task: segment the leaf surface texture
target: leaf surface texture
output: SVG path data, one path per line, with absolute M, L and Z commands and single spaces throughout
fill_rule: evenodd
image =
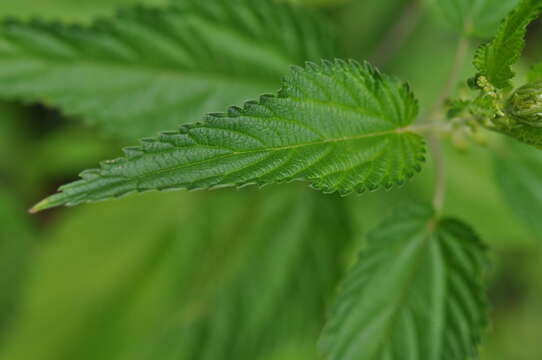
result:
M 320 347 L 330 360 L 464 360 L 475 356 L 476 350 L 486 318 L 483 272 L 486 262 L 483 245 L 470 228 L 459 221 L 450 219 L 438 220 L 430 208 L 421 205 L 400 209 L 369 235 L 368 243 L 344 283 L 323 335 Z
M 407 85 L 380 73 L 370 65 L 339 61 L 332 62 L 324 61 L 318 65 L 310 63 L 304 68 L 294 68 L 289 76 L 285 78 L 282 89 L 277 96 L 262 96 L 259 101 L 247 102 L 243 108 L 233 107 L 226 113 L 208 115 L 203 122 L 185 126 L 179 131 L 163 133 L 157 138 L 143 140 L 141 147 L 125 148 L 126 157 L 102 163 L 101 169 L 89 170 L 82 173 L 82 179 L 62 187 L 60 192 L 36 206 L 34 210 L 65 204 L 70 205 L 114 198 L 133 192 L 172 189 L 206 189 L 228 186 L 261 185 L 297 180 L 307 181 L 314 187 L 328 193 L 346 194 L 402 184 L 418 170 L 424 158 L 425 147 L 422 137 L 412 132 L 409 127 L 418 112 L 417 102 Z

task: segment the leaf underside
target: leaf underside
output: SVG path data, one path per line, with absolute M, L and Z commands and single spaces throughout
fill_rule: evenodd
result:
M 511 66 L 517 62 L 525 45 L 525 36 L 528 25 L 539 15 L 542 10 L 542 0 L 523 0 L 518 6 L 502 23 L 494 39 L 490 42 L 481 46 L 477 51 L 475 55 L 474 64 L 481 75 L 486 77 L 493 86 L 500 89 L 511 88 L 510 80 L 515 76 Z
M 322 337 L 321 348 L 329 360 L 462 360 L 474 358 L 482 330 L 486 322 L 486 312 L 483 282 L 483 273 L 486 263 L 483 245 L 470 228 L 458 221 L 449 219 L 437 220 L 431 209 L 425 206 L 412 206 L 398 211 L 378 228 L 370 234 L 367 247 L 345 281 Z
M 422 137 L 410 131 L 408 127 L 417 115 L 418 105 L 407 85 L 380 73 L 370 65 L 337 60 L 333 62 L 324 61 L 318 65 L 310 63 L 304 68 L 293 68 L 291 74 L 285 78 L 282 89 L 277 96 L 263 95 L 259 101 L 247 102 L 243 108 L 231 107 L 227 113 L 208 115 L 203 122 L 184 126 L 178 131 L 163 133 L 157 138 L 143 140 L 140 147 L 125 148 L 126 157 L 102 163 L 102 168 L 83 172 L 81 180 L 62 187 L 60 192 L 34 207 L 34 211 L 64 204 L 71 205 L 114 198 L 133 192 L 173 189 L 207 189 L 227 186 L 262 185 L 297 180 L 308 181 L 315 188 L 327 193 L 347 194 L 402 184 L 416 172 L 424 159 L 425 145 Z
M 184 0 L 176 6 L 159 9 L 139 7 L 122 11 L 114 18 L 95 22 L 91 27 L 67 26 L 55 23 L 7 21 L 0 25 L 0 97 L 31 102 L 39 102 L 59 108 L 67 115 L 79 116 L 93 124 L 98 124 L 107 131 L 132 140 L 168 129 L 173 129 L 188 119 L 249 99 L 254 95 L 276 90 L 280 85 L 280 80 L 292 64 L 302 65 L 305 61 L 331 57 L 335 54 L 331 33 L 325 23 L 306 9 L 285 4 L 278 4 L 271 0 Z

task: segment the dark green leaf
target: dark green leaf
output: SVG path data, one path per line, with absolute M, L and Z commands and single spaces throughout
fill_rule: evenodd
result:
M 323 335 L 321 347 L 329 360 L 465 360 L 475 356 L 483 327 L 486 322 L 486 311 L 483 281 L 483 273 L 486 263 L 484 247 L 471 229 L 459 221 L 448 219 L 438 220 L 430 208 L 423 206 L 412 206 L 398 211 L 368 236 L 368 245 L 346 279 Z
M 308 181 L 312 186 L 325 192 L 346 194 L 402 184 L 418 170 L 424 158 L 424 143 L 422 137 L 412 132 L 409 127 L 418 112 L 417 102 L 407 85 L 380 73 L 368 64 L 348 63 L 338 60 L 333 63 L 324 61 L 321 65 L 308 64 L 306 68 L 295 68 L 286 79 L 278 96 L 263 96 L 259 102 L 247 102 L 243 108 L 231 108 L 227 114 L 211 114 L 201 123 L 186 126 L 179 131 L 163 133 L 159 138 L 144 140 L 142 146 L 125 149 L 126 157 L 102 163 L 102 169 L 83 171 L 81 180 L 62 187 L 61 192 L 38 204 L 34 211 L 65 204 L 70 205 L 109 199 L 134 192 L 171 189 L 202 189 L 253 184 L 261 185 L 296 180 Z

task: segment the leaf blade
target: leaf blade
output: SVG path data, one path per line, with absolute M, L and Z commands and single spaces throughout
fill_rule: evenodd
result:
M 417 102 L 407 85 L 380 73 L 370 65 L 337 60 L 333 62 L 323 61 L 320 65 L 307 64 L 306 68 L 294 68 L 277 96 L 262 96 L 259 102 L 247 102 L 244 108 L 230 108 L 227 114 L 209 114 L 202 123 L 184 126 L 179 132 L 162 133 L 158 139 L 143 139 L 142 146 L 125 149 L 126 157 L 102 163 L 102 168 L 83 172 L 81 180 L 62 187 L 61 192 L 34 207 L 33 211 L 63 204 L 73 205 L 85 202 L 109 199 L 137 191 L 176 189 L 207 189 L 228 186 L 262 185 L 298 180 L 307 181 L 314 187 L 325 192 L 346 194 L 402 184 L 419 170 L 425 151 L 423 139 L 408 128 L 418 113 Z
M 451 359 L 463 360 L 474 354 L 482 329 L 486 322 L 484 292 L 482 284 L 483 272 L 486 262 L 483 245 L 470 228 L 458 221 L 449 219 L 437 220 L 431 208 L 424 206 L 412 206 L 401 209 L 370 234 L 368 244 L 345 281 L 322 336 L 321 349 L 329 360 L 410 359 L 424 360 Z
M 132 139 L 167 129 L 174 129 L 186 119 L 243 101 L 254 94 L 274 90 L 279 87 L 280 79 L 291 65 L 335 55 L 331 34 L 324 21 L 306 9 L 266 0 L 214 0 L 206 2 L 187 0 L 176 5 L 160 9 L 137 7 L 122 11 L 113 19 L 97 21 L 91 27 L 65 26 L 52 23 L 7 21 L 0 28 L 0 97 L 31 102 L 40 101 L 59 108 L 68 115 L 82 117 L 92 124 L 99 124 L 107 131 Z

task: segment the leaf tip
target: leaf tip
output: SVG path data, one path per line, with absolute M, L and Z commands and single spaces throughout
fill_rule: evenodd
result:
M 51 206 L 49 199 L 50 198 L 47 198 L 39 202 L 27 211 L 31 214 L 35 214 L 46 209 L 50 208 Z
M 35 214 L 42 211 L 55 207 L 65 204 L 64 203 L 63 201 L 56 201 L 60 194 L 57 194 L 46 198 L 42 200 L 36 204 L 31 208 L 27 211 L 31 214 Z

